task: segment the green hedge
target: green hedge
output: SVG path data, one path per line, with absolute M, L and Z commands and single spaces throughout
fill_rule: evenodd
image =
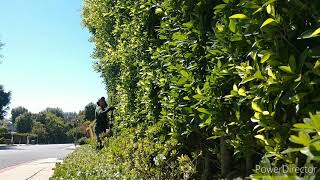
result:
M 142 140 L 158 146 L 159 150 L 146 155 L 151 159 L 145 170 L 145 178 L 150 177 L 148 168 L 161 167 L 163 173 L 153 175 L 162 178 L 177 178 L 214 179 L 218 177 L 244 177 L 253 173 L 254 166 L 267 160 L 274 167 L 288 164 L 300 167 L 313 162 L 315 167 L 319 167 L 318 163 L 303 154 L 316 156 L 320 148 L 312 148 L 311 155 L 304 151 L 292 152 L 285 151 L 286 149 L 300 147 L 292 137 L 310 137 L 305 134 L 296 136 L 293 125 L 297 123 L 302 123 L 304 118 L 309 117 L 309 113 L 316 114 L 320 107 L 319 83 L 320 79 L 320 41 L 319 16 L 320 2 L 308 0 L 292 0 L 288 1 L 272 0 L 146 0 L 137 1 L 122 0 L 84 0 L 83 23 L 93 35 L 91 40 L 97 46 L 93 55 L 97 59 L 96 68 L 104 79 L 108 91 L 109 103 L 118 107 L 115 115 L 116 129 L 119 136 L 129 128 L 140 129 L 136 132 L 132 132 L 132 144 Z M 162 157 L 167 160 L 159 163 L 155 157 Z M 184 160 L 191 163 L 187 166 L 179 162 Z M 311 144 L 305 143 L 306 149 Z M 175 172 L 174 176 L 168 172 Z

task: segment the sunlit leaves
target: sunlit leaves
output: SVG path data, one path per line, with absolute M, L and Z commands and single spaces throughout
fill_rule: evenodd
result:
M 320 33 L 320 28 L 318 28 L 318 29 L 314 31 L 311 35 L 311 37 L 315 37 L 319 35 Z
M 187 39 L 187 35 L 180 32 L 177 32 L 173 34 L 172 37 L 173 40 L 182 41 L 186 40 Z
M 263 111 L 262 108 L 258 105 L 259 104 L 253 101 L 251 104 L 252 109 L 257 112 L 261 112 L 260 113 Z
M 271 18 L 267 18 L 269 19 L 265 20 L 263 24 L 262 24 L 260 28 L 262 28 L 274 22 L 275 22 L 275 20 Z
M 292 70 L 290 66 L 279 66 L 279 69 L 287 73 L 292 74 L 293 74 Z
M 247 19 L 248 17 L 244 14 L 235 14 L 231 16 L 230 15 L 229 19 Z

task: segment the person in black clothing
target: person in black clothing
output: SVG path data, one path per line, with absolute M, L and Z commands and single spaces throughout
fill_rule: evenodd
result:
M 114 110 L 114 107 L 112 107 L 108 108 L 108 106 L 106 102 L 104 97 L 102 97 L 98 100 L 97 105 L 95 112 L 96 124 L 95 128 L 95 132 L 97 139 L 98 146 L 97 147 L 98 149 L 102 149 L 102 143 L 100 138 L 100 134 L 107 131 L 105 130 L 111 128 L 111 123 L 108 117 L 108 112 Z

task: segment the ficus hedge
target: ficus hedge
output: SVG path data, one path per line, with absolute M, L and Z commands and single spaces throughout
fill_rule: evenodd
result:
M 301 0 L 149 0 L 84 0 L 83 15 L 83 22 L 92 34 L 91 40 L 96 46 L 93 56 L 97 61 L 95 67 L 101 74 L 108 90 L 109 104 L 116 106 L 115 121 L 118 135 L 130 128 L 140 129 L 134 133 L 134 142 L 144 141 L 157 144 L 158 148 L 150 154 L 149 167 L 157 166 L 164 171 L 171 171 L 179 166 L 181 171 L 175 171 L 177 178 L 215 179 L 221 177 L 244 177 L 255 173 L 254 166 L 267 159 L 275 167 L 287 164 L 302 167 L 311 155 L 304 156 L 301 149 L 293 152 L 288 150 L 297 146 L 297 140 L 293 140 L 296 134 L 293 124 L 300 123 L 311 114 L 316 114 L 320 107 L 320 37 L 320 1 Z M 158 173 L 157 177 L 166 178 L 166 173 Z M 316 146 L 311 153 L 319 153 L 320 149 Z M 190 160 L 189 166 L 182 162 L 184 158 Z M 166 160 L 159 162 L 154 160 L 161 156 Z M 178 166 L 169 166 L 176 161 Z M 307 149 L 309 144 L 302 143 Z M 304 176 L 304 174 L 295 174 L 295 176 Z M 313 166 L 320 167 L 315 162 Z M 307 130 L 311 128 L 309 124 Z

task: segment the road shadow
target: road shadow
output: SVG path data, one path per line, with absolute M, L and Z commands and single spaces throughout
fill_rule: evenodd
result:
M 18 150 L 18 149 L 16 145 L 8 145 L 4 146 L 0 146 L 0 150 L 8 150 L 13 149 Z M 21 150 L 20 148 L 19 150 Z

